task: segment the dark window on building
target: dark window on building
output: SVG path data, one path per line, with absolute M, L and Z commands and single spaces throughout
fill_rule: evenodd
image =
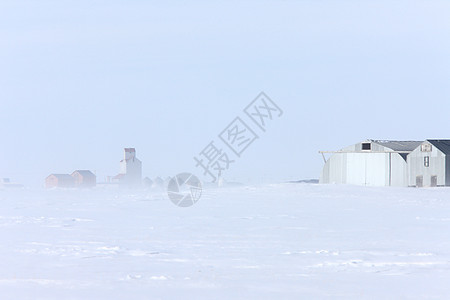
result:
M 437 176 L 431 176 L 431 187 L 437 187 Z
M 416 187 L 423 187 L 423 176 L 416 176 Z
M 371 143 L 362 143 L 362 150 L 371 150 Z
M 425 156 L 424 159 L 424 165 L 425 167 L 429 167 L 430 163 L 430 157 L 429 156 Z
M 432 145 L 430 144 L 422 144 L 421 147 L 421 151 L 424 152 L 431 152 L 432 150 Z

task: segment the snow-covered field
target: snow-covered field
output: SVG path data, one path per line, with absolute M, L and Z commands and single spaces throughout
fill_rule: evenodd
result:
M 92 191 L 38 190 L 0 190 L 0 299 L 311 299 L 332 298 L 349 299 L 450 298 L 450 189 L 370 188 L 346 186 L 296 184 L 278 184 L 205 190 L 201 200 L 191 208 L 180 208 L 173 205 L 162 192 L 132 192 L 96 189 Z

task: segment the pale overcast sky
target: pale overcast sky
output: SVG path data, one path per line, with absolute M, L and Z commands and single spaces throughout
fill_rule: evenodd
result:
M 224 178 L 242 181 L 263 179 L 276 181 L 319 177 L 324 162 L 317 150 L 335 150 L 368 138 L 381 139 L 418 140 L 429 138 L 450 138 L 450 1 L 335 1 L 133 1 L 36 1 L 2 0 L 0 4 L 0 122 L 1 130 L 0 175 L 25 184 L 41 185 L 49 173 L 69 173 L 76 169 L 96 170 L 99 182 L 107 175 L 117 175 L 123 147 L 135 147 L 146 176 L 170 176 L 187 170 L 202 175 L 192 159 L 212 140 L 219 141 L 217 136 L 262 90 L 284 110 L 283 116 L 275 120 L 230 168 Z

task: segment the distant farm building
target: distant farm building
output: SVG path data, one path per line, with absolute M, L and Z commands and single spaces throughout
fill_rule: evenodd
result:
M 114 177 L 113 176 L 113 181 L 117 182 L 123 185 L 133 186 L 142 184 L 142 162 L 136 157 L 136 153 L 135 148 L 124 148 L 124 158 L 120 162 L 120 173 Z
M 96 175 L 90 171 L 88 170 L 76 170 L 70 175 L 74 178 L 76 187 L 81 187 L 86 188 L 95 187 L 96 185 Z
M 164 180 L 160 177 L 159 176 L 155 178 L 154 181 L 154 186 L 164 186 Z
M 146 177 L 143 180 L 143 186 L 147 188 L 151 188 L 152 187 L 154 182 L 150 178 Z
M 18 183 L 11 182 L 10 178 L 2 178 L 0 182 L 0 187 L 5 188 L 19 188 L 23 187 L 23 185 Z
M 420 141 L 392 141 L 366 140 L 338 151 L 334 151 L 329 159 L 325 163 L 319 182 L 324 183 L 349 184 L 368 186 L 409 186 L 409 173 L 407 159 L 408 155 L 423 143 Z M 322 154 L 327 153 L 322 150 Z
M 67 174 L 50 174 L 45 180 L 45 187 L 48 188 L 53 188 L 57 187 L 66 188 L 71 188 L 75 187 L 75 180 L 71 175 Z
M 450 140 L 426 140 L 410 154 L 408 155 L 409 177 L 409 186 L 426 187 L 446 186 L 450 186 Z
M 87 170 L 77 170 L 70 174 L 50 174 L 45 180 L 45 188 L 55 188 L 57 187 L 62 188 L 73 188 L 77 187 L 81 188 L 94 187 L 96 186 L 96 177 L 91 171 Z

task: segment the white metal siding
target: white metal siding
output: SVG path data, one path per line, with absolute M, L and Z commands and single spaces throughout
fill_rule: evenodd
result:
M 386 154 L 380 153 L 347 153 L 348 160 L 347 167 L 347 183 L 359 185 L 374 186 L 384 186 L 386 179 L 386 168 L 385 166 Z
M 444 186 L 446 183 L 446 158 L 444 154 L 434 146 L 432 146 L 432 152 L 422 152 L 420 147 L 414 150 L 408 157 L 409 181 L 409 186 L 416 186 L 416 176 L 423 176 L 423 186 L 427 187 L 431 186 L 431 176 L 437 176 L 437 186 Z M 425 167 L 424 162 L 424 157 L 429 155 L 429 167 Z
M 389 153 L 393 150 L 372 142 L 372 147 L 371 151 L 361 151 L 361 142 L 343 149 L 344 153 L 334 153 L 328 160 L 325 165 L 319 183 L 350 184 L 372 186 L 408 186 L 408 171 L 407 164 L 400 154 L 396 153 Z

